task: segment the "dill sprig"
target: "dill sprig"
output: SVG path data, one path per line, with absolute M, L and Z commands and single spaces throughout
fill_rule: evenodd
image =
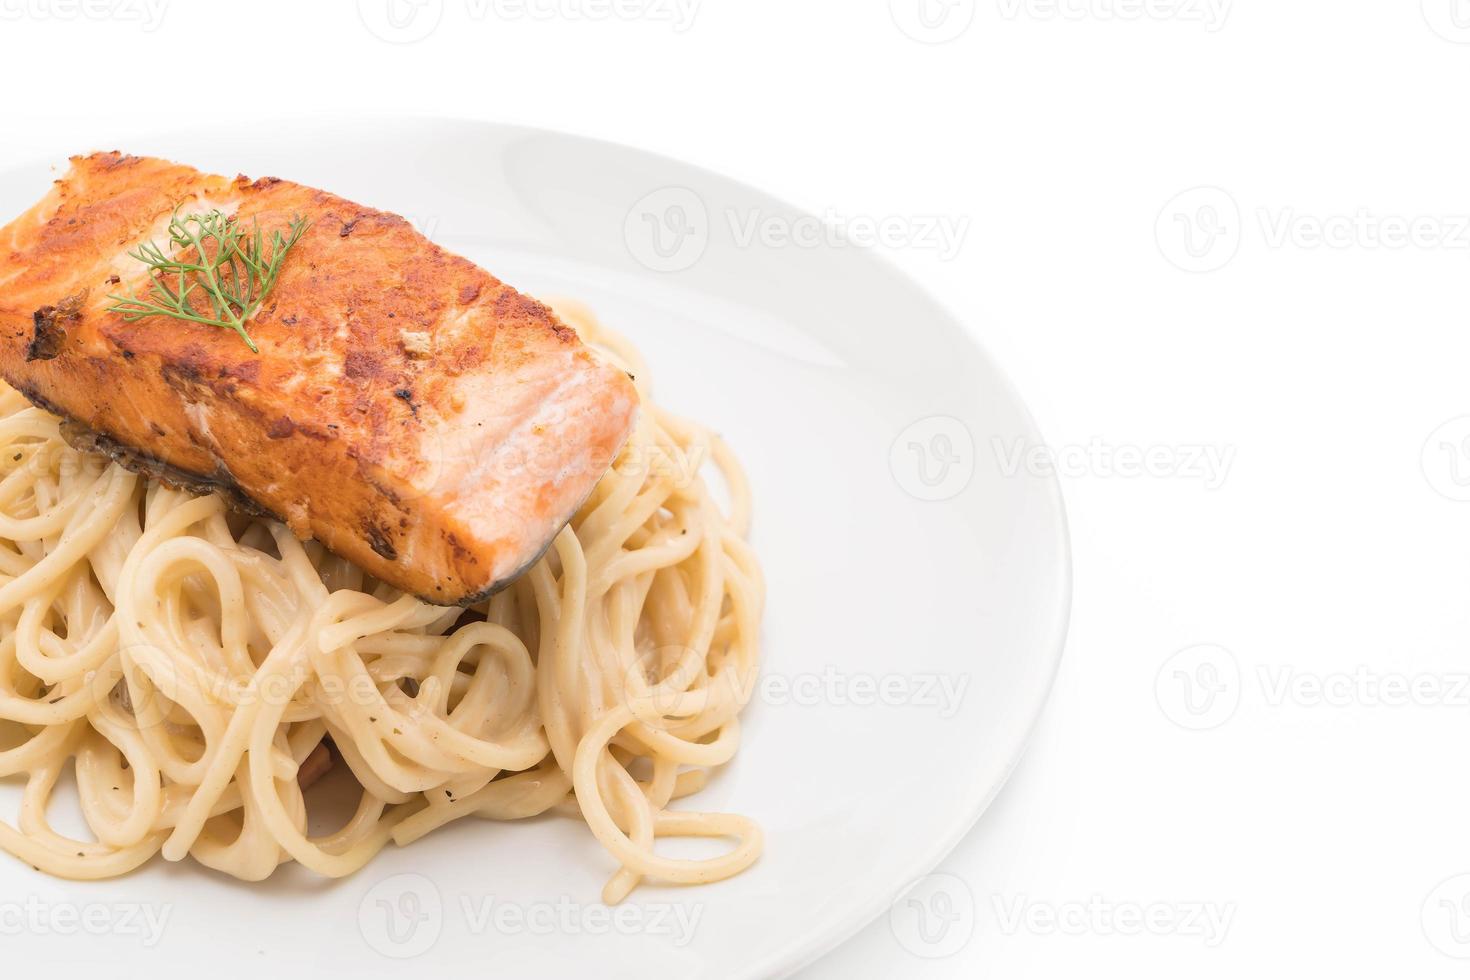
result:
M 127 323 L 159 315 L 234 330 L 255 353 L 259 351 L 244 326 L 258 311 L 275 284 L 289 250 L 299 241 L 309 224 L 302 216 L 293 217 L 286 232 L 273 231 L 268 238 L 256 222 L 244 230 L 236 219 L 216 210 L 181 217 L 176 209 L 168 227 L 169 242 L 166 249 L 150 241 L 128 254 L 149 267 L 152 281 L 146 297 L 108 296 L 118 302 L 108 310 L 120 314 Z

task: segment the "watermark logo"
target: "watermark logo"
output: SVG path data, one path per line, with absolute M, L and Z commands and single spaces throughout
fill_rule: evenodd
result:
M 668 23 L 675 33 L 683 33 L 692 27 L 701 0 L 466 0 L 471 19 L 484 20 L 488 13 L 500 21 L 530 20 L 537 21 L 556 20 L 602 22 L 614 20 Z
M 1431 891 L 1424 901 L 1421 911 L 1421 923 L 1426 939 L 1440 952 L 1454 959 L 1470 959 L 1470 872 L 1452 877 L 1442 882 Z
M 956 716 L 962 708 L 972 680 L 971 675 L 921 671 L 877 673 L 847 671 L 829 664 L 820 671 L 754 674 L 725 669 L 701 681 L 698 687 L 674 688 L 665 684 L 670 667 L 688 661 L 689 648 L 677 646 L 659 647 L 631 663 L 623 677 L 623 700 L 643 722 L 659 728 L 685 724 L 692 717 L 727 703 L 747 706 L 755 700 L 773 708 L 839 707 L 931 711 L 944 721 Z
M 1156 220 L 1155 233 L 1160 252 L 1175 266 L 1189 272 L 1214 272 L 1233 261 L 1250 223 L 1264 246 L 1270 250 L 1397 251 L 1408 249 L 1424 251 L 1470 251 L 1470 214 L 1396 214 L 1363 207 L 1332 213 L 1304 213 L 1291 206 L 1256 207 L 1252 222 L 1245 221 L 1236 198 L 1220 188 L 1202 187 L 1183 192 L 1166 204 Z
M 468 933 L 478 936 L 493 932 L 500 935 L 569 936 L 640 935 L 661 937 L 677 948 L 684 948 L 694 941 L 705 907 L 698 903 L 648 903 L 626 902 L 611 907 L 601 903 L 583 904 L 563 895 L 554 902 L 513 903 L 488 896 L 476 898 L 462 895 L 460 905 Z
M 703 904 L 671 902 L 642 903 L 630 901 L 612 907 L 599 902 L 586 904 L 564 895 L 550 901 L 516 902 L 493 895 L 460 894 L 457 901 L 447 907 L 435 885 L 421 874 L 400 874 L 378 883 L 363 898 L 358 913 L 361 933 L 370 948 L 390 959 L 408 959 L 428 953 L 439 941 L 447 920 L 457 915 L 455 925 L 471 936 L 580 936 L 639 935 L 663 938 L 676 948 L 687 947 L 694 939 L 705 911 Z
M 1065 20 L 1074 21 L 1090 20 L 1108 22 L 1168 21 L 1203 25 L 1207 33 L 1214 33 L 1225 27 L 1234 0 L 997 0 L 1001 16 L 1007 20 L 1016 20 L 1023 16 L 1029 19 L 1043 21 Z
M 1236 454 L 1236 447 L 1198 444 L 1176 445 L 1111 445 L 1096 437 L 1088 443 L 1054 446 L 1029 442 L 1020 438 L 1008 441 L 992 436 L 991 447 L 1002 475 L 1012 478 L 1023 473 L 1035 477 L 1087 477 L 1134 479 L 1139 478 L 1198 480 L 1206 490 L 1217 490 L 1225 483 Z
M 98 22 L 136 23 L 144 32 L 151 33 L 161 28 L 171 0 L 0 0 L 0 21 L 12 22 L 21 20 L 73 22 L 79 20 Z
M 969 674 L 911 673 L 892 673 L 877 675 L 865 673 L 848 673 L 829 665 L 821 673 L 769 674 L 762 677 L 758 688 L 761 701 L 773 707 L 791 706 L 808 707 L 812 706 L 910 708 L 931 710 L 944 720 L 954 717 L 962 707 L 971 679 Z
M 969 887 L 962 879 L 950 874 L 936 873 L 917 879 L 889 909 L 889 925 L 899 944 L 913 955 L 927 959 L 938 959 L 951 956 L 963 949 L 971 940 L 976 930 L 976 910 L 974 897 Z
M 1447 421 L 1433 431 L 1424 444 L 1421 453 L 1421 470 L 1427 482 L 1438 493 L 1448 499 L 1460 502 L 1470 502 L 1470 414 Z
M 976 0 L 889 0 L 890 15 L 898 28 L 911 39 L 927 44 L 939 44 L 954 40 L 966 32 L 973 21 L 976 11 Z
M 410 44 L 424 40 L 438 29 L 444 14 L 444 0 L 356 0 L 359 18 L 371 34 L 383 41 L 395 44 Z
M 400 874 L 377 883 L 365 894 L 359 905 L 358 918 L 360 932 L 368 946 L 381 955 L 394 959 L 408 959 L 424 954 L 436 946 L 443 929 L 444 917 L 442 896 L 432 881 L 419 874 Z
M 1246 695 L 1263 709 L 1453 709 L 1470 709 L 1470 672 L 1384 671 L 1362 664 L 1350 669 L 1324 671 L 1300 668 L 1289 664 L 1257 664 L 1252 675 L 1245 675 L 1231 652 L 1218 646 L 1202 645 L 1177 652 L 1164 663 L 1156 678 L 1156 697 L 1164 715 L 1182 727 L 1193 730 L 1213 729 L 1229 721 Z
M 1202 644 L 1178 651 L 1165 662 L 1156 675 L 1155 694 L 1157 702 L 1166 717 L 1182 728 L 1199 731 L 1217 728 L 1227 722 L 1235 714 L 1241 699 L 1241 671 L 1234 654 L 1222 647 L 1210 644 Z
M 736 247 L 747 248 L 757 244 L 772 249 L 792 247 L 813 249 L 854 247 L 926 250 L 936 253 L 942 261 L 950 261 L 958 255 L 971 224 L 967 216 L 939 215 L 846 215 L 829 208 L 822 216 L 771 214 L 755 209 L 740 210 L 730 209 L 725 214 Z
M 1470 44 L 1470 0 L 1421 0 L 1421 8 L 1424 18 L 1432 30 L 1441 37 L 1456 44 Z
M 624 223 L 624 238 L 629 252 L 639 263 L 656 272 L 678 272 L 692 267 L 703 255 L 710 239 L 710 223 L 708 211 L 702 199 L 690 189 L 681 187 L 665 187 L 644 196 L 627 213 Z
M 1158 248 L 1165 258 L 1181 270 L 1196 273 L 1210 272 L 1222 268 L 1234 258 L 1240 246 L 1242 235 L 1241 217 L 1239 207 L 1233 196 L 1221 188 L 1202 186 L 1182 192 L 1169 201 L 1156 218 L 1155 233 Z
M 887 248 L 931 251 L 945 262 L 958 257 L 970 227 L 969 217 L 942 214 L 886 215 L 844 214 L 830 207 L 821 214 L 770 212 L 757 208 L 726 208 L 712 215 L 702 197 L 686 187 L 664 187 L 642 197 L 624 218 L 624 239 L 631 255 L 642 265 L 657 272 L 678 272 L 694 266 L 703 256 L 715 231 L 728 232 L 728 240 L 735 248 L 794 249 Z
M 1237 910 L 1235 903 L 1187 901 L 1116 901 L 1097 894 L 1084 901 L 1035 901 L 1022 894 L 1007 900 L 997 896 L 993 897 L 994 912 L 1002 934 L 1010 936 L 1023 932 L 1039 936 L 1174 936 L 1200 940 L 1206 948 L 1218 948 L 1226 939 Z
M 452 11 L 472 24 L 560 21 L 606 22 L 615 20 L 669 23 L 675 33 L 683 33 L 692 26 L 698 10 L 699 0 L 458 0 Z M 441 27 L 446 11 L 445 0 L 358 0 L 358 17 L 371 34 L 388 43 L 411 44 L 427 39 Z
M 899 486 L 918 500 L 934 502 L 952 499 L 965 490 L 973 476 L 976 459 L 975 445 L 968 427 L 958 419 L 948 416 L 930 416 L 915 422 L 900 432 L 890 447 L 890 470 Z

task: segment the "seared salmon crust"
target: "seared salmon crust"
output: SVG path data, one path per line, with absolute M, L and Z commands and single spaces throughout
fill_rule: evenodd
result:
M 594 353 L 545 306 L 423 237 L 405 219 L 285 180 L 217 177 L 163 160 L 103 153 L 79 158 L 39 204 L 0 231 L 0 375 L 37 405 L 66 418 L 74 443 L 195 493 L 218 489 L 238 509 L 275 518 L 397 588 L 439 605 L 475 603 L 502 587 L 538 558 L 606 471 L 633 427 L 638 399 L 629 377 Z M 257 315 L 247 325 L 258 355 L 234 332 L 161 315 L 129 323 L 110 310 L 116 296 L 144 296 L 150 285 L 148 266 L 128 254 L 146 241 L 165 243 L 170 216 L 219 209 L 246 229 L 283 230 L 297 215 L 310 221 Z

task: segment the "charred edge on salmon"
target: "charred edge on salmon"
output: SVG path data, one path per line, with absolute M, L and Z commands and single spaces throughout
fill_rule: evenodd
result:
M 67 297 L 55 305 L 49 305 L 35 311 L 33 315 L 34 334 L 26 349 L 26 361 L 51 360 L 58 355 L 66 338 L 65 324 L 79 320 L 82 314 L 81 310 L 88 293 L 83 291 L 72 296 Z
M 364 522 L 363 529 L 373 551 L 381 557 L 389 561 L 396 561 L 398 556 L 396 548 L 383 530 L 370 522 Z
M 173 489 L 179 489 L 200 496 L 218 492 L 232 509 L 252 517 L 280 520 L 277 516 L 247 496 L 239 486 L 227 477 L 203 477 L 152 457 L 72 419 L 64 418 L 61 427 L 61 434 L 71 447 L 77 451 L 107 457 L 127 469 L 160 482 Z
M 557 536 L 553 535 L 534 556 L 502 578 L 492 583 L 481 591 L 454 602 L 457 606 L 466 608 L 488 599 L 508 587 L 537 564 L 551 548 Z M 438 605 L 444 605 L 443 598 L 436 600 L 424 599 Z
M 107 457 L 130 471 L 158 481 L 174 489 L 179 489 L 201 496 L 218 493 L 231 509 L 251 517 L 285 523 L 281 517 L 252 499 L 227 475 L 220 477 L 207 477 L 185 470 L 125 445 L 110 436 L 76 420 L 32 388 L 15 384 L 16 389 L 35 406 L 62 419 L 61 435 L 77 451 Z M 554 535 L 537 554 L 509 574 L 476 593 L 446 602 L 445 596 L 414 593 L 416 597 L 431 605 L 469 607 L 485 600 L 507 587 L 542 559 L 556 539 Z M 379 528 L 367 526 L 369 541 L 375 552 L 389 561 L 397 560 L 396 549 Z
M 77 451 L 107 457 L 130 471 L 156 480 L 170 487 L 202 496 L 218 492 L 233 509 L 252 517 L 280 520 L 278 516 L 252 499 L 229 477 L 206 477 L 170 464 L 129 446 L 77 420 L 29 386 L 15 385 L 16 389 L 35 406 L 61 419 L 60 433 L 67 443 Z

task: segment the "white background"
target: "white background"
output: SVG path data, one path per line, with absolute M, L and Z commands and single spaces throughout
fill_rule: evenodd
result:
M 726 172 L 839 222 L 891 218 L 897 236 L 881 249 L 948 303 L 1014 377 L 1050 440 L 1073 522 L 1076 576 L 1072 631 L 1058 685 L 1027 757 L 990 812 L 921 894 L 810 970 L 808 975 L 950 977 L 1337 975 L 1463 976 L 1470 950 L 1470 878 L 1440 884 L 1470 870 L 1467 658 L 1470 502 L 1470 390 L 1470 194 L 1465 96 L 1470 78 L 1470 2 L 1448 0 L 927 0 L 924 24 L 916 0 L 622 0 L 612 13 L 571 0 L 428 0 L 409 37 L 443 11 L 436 30 L 409 44 L 372 34 L 354 1 L 214 3 L 142 0 L 0 0 L 0 165 L 105 147 L 197 117 L 406 113 L 471 117 L 550 127 L 633 144 Z M 914 941 L 916 916 L 944 914 L 950 926 L 938 946 Z M 921 231 L 939 218 L 964 231 L 951 251 Z M 386 0 L 363 4 L 381 33 Z M 221 70 L 249 87 L 216 86 Z

